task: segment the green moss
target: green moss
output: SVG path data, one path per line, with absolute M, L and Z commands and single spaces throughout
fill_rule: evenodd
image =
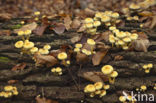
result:
M 7 57 L 0 57 L 0 62 L 6 62 L 4 63 L 9 62 L 10 62 L 10 59 Z
M 11 29 L 18 29 L 22 27 L 22 25 L 20 24 L 15 25 L 11 26 Z

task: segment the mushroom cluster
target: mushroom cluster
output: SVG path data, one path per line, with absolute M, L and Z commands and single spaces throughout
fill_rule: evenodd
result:
M 106 25 L 104 26 L 108 27 L 112 25 L 114 25 L 119 22 L 121 21 L 118 19 L 120 15 L 119 14 L 119 13 L 111 11 L 106 11 L 104 12 L 98 12 L 96 13 L 94 18 L 86 18 L 84 21 L 84 25 L 86 29 L 87 33 L 89 33 L 93 35 L 97 33 L 97 28 L 102 25 Z
M 111 26 L 110 28 L 109 26 L 109 30 L 113 31 L 111 32 L 113 33 L 109 35 L 109 41 L 112 45 L 113 47 L 115 45 L 117 47 L 122 47 L 123 50 L 128 50 L 131 45 L 133 41 L 137 40 L 138 36 L 138 34 L 136 33 L 132 33 L 128 32 L 120 31 L 118 29 L 117 30 L 115 26 Z
M 52 68 L 51 71 L 53 73 L 56 75 L 62 75 L 62 68 L 60 67 L 55 67 L 57 68 Z
M 101 70 L 104 75 L 108 76 L 109 80 L 109 83 L 114 84 L 115 80 L 115 79 L 118 75 L 118 72 L 113 70 L 115 69 L 110 65 L 106 65 L 102 67 Z
M 18 95 L 18 92 L 16 87 L 15 86 L 11 86 L 9 85 L 4 87 L 4 91 L 0 92 L 0 97 L 8 98 L 14 95 Z
M 145 70 L 145 73 L 149 73 L 151 68 L 153 68 L 153 64 L 149 63 L 150 64 L 146 64 L 141 67 Z
M 44 47 L 39 49 L 38 52 L 39 53 L 43 55 L 49 54 L 49 50 L 51 49 L 51 46 L 47 44 L 45 45 L 44 46 Z
M 121 96 L 119 97 L 119 101 L 123 103 L 135 103 L 136 102 L 135 97 L 134 99 L 131 95 L 127 94 L 126 95 L 128 96 Z
M 110 85 L 107 85 L 101 82 L 97 82 L 93 84 L 89 84 L 84 88 L 84 92 L 89 94 L 91 98 L 92 97 L 93 97 L 97 95 L 97 96 L 102 97 L 106 95 L 106 89 L 107 91 L 110 87 Z
M 37 21 L 39 20 L 40 12 L 39 11 L 35 11 L 34 14 L 34 20 Z
M 70 60 L 67 60 L 68 56 L 66 52 L 62 52 L 58 54 L 57 57 L 60 61 L 61 59 L 61 64 L 63 64 L 65 66 L 69 66 L 70 64 Z

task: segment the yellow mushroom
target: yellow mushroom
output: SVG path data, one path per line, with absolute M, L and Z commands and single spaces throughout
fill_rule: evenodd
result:
M 109 82 L 113 84 L 115 82 L 115 78 L 118 76 L 118 72 L 117 71 L 113 71 L 110 75 Z
M 126 37 L 122 39 L 124 40 L 122 41 L 127 42 L 131 42 L 131 38 L 127 37 Z
M 30 48 L 34 47 L 34 43 L 32 42 L 27 41 L 23 43 L 25 44 L 22 46 L 26 49 L 32 49 Z
M 78 48 L 82 48 L 82 44 L 78 43 L 74 45 L 76 46 L 74 47 Z
M 119 18 L 119 13 L 115 12 L 116 13 L 112 13 L 111 17 L 115 18 Z
M 120 96 L 119 99 L 120 102 L 125 102 L 126 100 L 127 99 L 123 96 Z
M 92 39 L 87 39 L 87 43 L 92 46 L 93 46 L 97 43 Z
M 102 87 L 106 90 L 110 88 L 110 85 L 105 85 Z
M 22 48 L 24 43 L 23 41 L 18 41 L 15 43 L 15 47 L 18 48 Z
M 30 49 L 30 52 L 33 54 L 37 52 L 38 50 L 38 48 L 36 47 L 34 47 Z
M 110 28 L 109 26 L 109 30 L 113 31 L 114 30 L 117 28 L 115 26 L 111 26 Z
M 106 95 L 106 90 L 101 90 L 100 97 L 102 97 Z
M 118 38 L 124 38 L 126 35 L 126 33 L 124 32 L 117 32 L 116 35 Z
M 22 31 L 18 31 L 17 35 L 18 33 L 18 36 L 20 36 L 24 35 L 24 32 Z
M 40 15 L 40 13 L 41 12 L 38 11 L 34 12 L 34 15 Z
M 126 43 L 122 41 L 124 40 L 119 40 L 117 41 L 119 45 L 124 45 Z
M 98 90 L 102 89 L 103 85 L 103 83 L 101 82 L 96 82 L 94 85 L 96 90 Z
M 130 37 L 131 39 L 132 40 L 136 40 L 138 38 L 138 34 L 134 33 L 133 34 L 132 33 Z
M 129 7 L 129 8 L 134 10 L 139 9 L 140 9 L 140 6 L 136 4 L 132 3 Z
M 112 73 L 113 71 L 113 67 L 110 65 L 106 65 L 102 67 L 101 70 L 105 75 L 108 75 Z
M 12 91 L 13 90 L 13 86 L 5 86 L 4 89 L 6 91 Z
M 51 72 L 55 73 L 56 72 L 56 68 L 52 68 L 51 71 Z
M 74 48 L 74 52 L 80 52 L 80 48 Z
M 25 32 L 24 30 L 24 35 L 30 35 L 32 31 L 30 30 L 26 30 Z
M 101 94 L 101 90 L 96 90 L 95 93 L 97 95 Z
M 144 85 L 143 85 L 140 87 L 142 91 L 148 90 L 146 89 L 148 88 Z
M 96 18 L 101 18 L 102 17 L 102 13 L 101 12 L 97 12 L 95 15 Z
M 68 60 L 65 62 L 69 65 L 70 65 L 70 61 Z
M 99 21 L 94 21 L 93 24 L 94 27 L 97 27 L 101 25 L 101 22 Z
M 101 21 L 104 22 L 109 22 L 110 21 L 110 17 L 108 16 L 104 16 L 106 15 L 102 16 Z
M 85 24 L 85 27 L 89 29 L 93 27 L 93 23 L 89 23 Z
M 60 53 L 59 53 L 57 57 L 59 58 L 57 59 L 63 60 L 67 59 L 67 55 L 66 52 L 62 52 Z
M 85 88 L 87 92 L 95 92 L 96 89 L 94 85 L 92 84 L 88 84 Z
M 56 72 L 59 72 L 57 73 L 62 72 L 62 68 L 58 67 L 56 68 Z
M 90 23 L 93 23 L 95 21 L 91 18 L 87 18 L 83 21 L 87 24 Z
M 152 65 L 151 63 L 146 66 L 149 68 L 153 68 L 153 63 Z
M 51 46 L 47 44 L 45 45 L 44 45 L 43 49 L 45 49 L 49 50 L 51 47 Z

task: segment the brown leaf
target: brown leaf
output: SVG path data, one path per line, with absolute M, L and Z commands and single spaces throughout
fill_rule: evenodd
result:
M 35 54 L 34 59 L 35 57 L 36 63 L 36 65 L 47 65 L 45 66 L 50 67 L 55 65 L 59 62 L 58 61 L 54 56 L 49 55 L 45 55 Z
M 84 78 L 95 83 L 96 82 L 103 82 L 108 81 L 108 77 L 106 76 L 101 72 L 84 72 L 83 74 L 83 78 Z
M 107 53 L 107 49 L 106 51 L 101 51 L 95 52 L 97 53 L 93 55 L 92 60 L 93 65 L 95 66 L 99 65 L 104 57 Z
M 5 35 L 10 36 L 11 32 L 10 30 L 2 30 L 1 32 L 0 30 L 0 35 Z
M 10 80 L 9 79 L 8 84 L 14 84 L 18 82 L 18 80 Z
M 140 51 L 142 51 L 147 52 L 148 46 L 149 48 L 150 43 L 148 39 L 141 38 L 137 40 L 136 40 L 132 43 L 132 47 L 133 46 L 135 50 Z
M 37 27 L 34 31 L 35 34 L 40 36 L 43 35 L 44 32 L 48 25 L 43 25 L 45 24 L 42 25 Z
M 81 36 L 73 36 L 75 37 L 71 38 L 71 42 L 74 43 L 79 42 L 81 40 Z
M 1 13 L 0 16 L 0 20 L 10 20 L 12 17 L 12 15 L 8 13 Z
M 114 58 L 115 61 L 122 60 L 123 58 L 124 57 L 120 55 L 116 55 Z
M 81 23 L 82 22 L 78 19 L 74 19 L 71 25 L 73 29 L 78 29 L 80 27 Z
M 11 70 L 14 71 L 19 70 L 23 70 L 25 68 L 27 64 L 23 62 L 23 63 L 18 64 L 14 66 Z
M 137 32 L 137 33 L 139 37 L 138 38 L 144 39 L 148 39 L 148 36 L 143 32 Z
M 86 30 L 84 29 L 86 29 L 84 25 L 82 24 L 78 30 L 76 31 L 78 32 L 82 32 Z
M 151 29 L 155 27 L 156 25 L 156 16 L 152 16 L 152 22 L 149 28 Z
M 60 34 L 64 33 L 65 29 L 66 29 L 64 25 L 61 23 L 58 24 L 52 29 L 56 32 L 54 33 Z
M 88 56 L 82 53 L 77 53 L 76 58 L 77 63 L 81 64 L 85 64 L 84 63 L 88 62 Z
M 14 33 L 18 33 L 18 31 L 20 31 L 31 30 L 31 31 L 35 29 L 36 29 L 37 25 L 37 24 L 38 23 L 35 22 L 25 25 L 19 29 L 15 29 L 14 32 Z
M 64 19 L 64 25 L 67 31 L 68 30 L 71 28 L 72 21 L 69 15 L 67 15 Z
M 60 102 L 56 101 L 49 99 L 44 98 L 46 97 L 40 98 L 42 97 L 38 96 L 35 98 L 36 102 L 37 103 L 58 103 Z

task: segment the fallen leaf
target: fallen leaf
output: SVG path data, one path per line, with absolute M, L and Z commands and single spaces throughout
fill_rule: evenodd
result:
M 46 25 L 42 24 L 44 25 L 39 26 L 33 31 L 35 34 L 40 36 L 43 35 L 44 32 L 48 25 Z
M 0 35 L 5 35 L 10 36 L 11 32 L 10 30 L 1 30 L 0 33 Z
M 55 32 L 55 33 L 60 34 L 64 33 L 65 29 L 66 29 L 64 25 L 61 23 L 57 24 L 56 25 L 53 29 Z
M 36 63 L 36 65 L 47 65 L 45 66 L 50 67 L 55 65 L 59 62 L 58 61 L 54 56 L 49 55 L 45 55 L 35 54 L 34 59 L 35 57 Z
M 40 98 L 42 97 L 38 96 L 35 98 L 36 102 L 37 103 L 58 103 L 60 102 L 56 101 L 49 99 L 44 98 L 46 97 Z
M 88 56 L 82 53 L 77 53 L 76 58 L 76 62 L 80 64 L 83 64 L 89 61 L 87 60 L 89 59 Z
M 38 23 L 34 22 L 23 26 L 19 29 L 14 29 L 14 33 L 18 33 L 18 31 L 20 31 L 31 30 L 31 31 L 37 28 L 37 24 Z
M 123 58 L 124 57 L 120 55 L 116 55 L 114 58 L 115 61 L 122 60 Z
M 106 76 L 101 72 L 84 72 L 82 76 L 84 78 L 95 83 L 98 82 L 104 82 L 108 81 L 108 77 Z
M 14 84 L 18 82 L 18 80 L 10 80 L 9 79 L 8 84 Z
M 84 27 L 83 23 L 77 31 L 78 32 L 82 32 L 86 30 L 85 25 Z
M 71 28 L 72 21 L 69 15 L 67 15 L 64 19 L 64 25 L 67 31 L 68 30 Z
M 71 25 L 72 28 L 74 29 L 78 29 L 80 27 L 81 23 L 81 21 L 80 20 L 76 18 L 77 19 L 74 19 Z
M 99 65 L 104 57 L 107 53 L 109 51 L 105 50 L 107 51 L 101 51 L 95 52 L 97 53 L 93 55 L 92 60 L 93 65 L 95 66 Z
M 73 36 L 75 37 L 71 38 L 71 41 L 73 44 L 80 41 L 81 40 L 81 36 Z
M 12 17 L 12 15 L 8 13 L 1 13 L 0 16 L 0 20 L 10 20 Z
M 14 66 L 11 70 L 13 71 L 22 70 L 26 67 L 27 64 L 23 62 L 23 63 L 18 64 Z

